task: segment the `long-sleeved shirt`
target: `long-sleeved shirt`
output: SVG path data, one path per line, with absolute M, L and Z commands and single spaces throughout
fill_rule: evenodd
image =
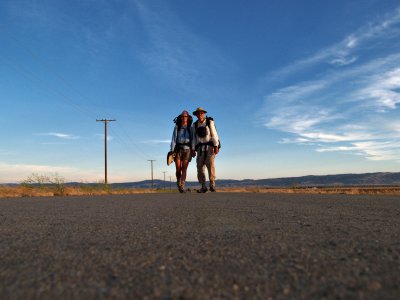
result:
M 176 125 L 174 129 L 170 146 L 170 151 L 174 151 L 175 147 L 177 143 L 182 144 L 191 144 L 191 135 L 189 131 L 192 129 L 185 127 L 187 126 L 182 126 L 178 133 L 178 126 Z M 190 149 L 190 146 L 184 145 L 180 146 L 184 149 Z
M 209 126 L 207 126 L 207 122 L 205 118 L 203 123 L 200 123 L 200 121 L 198 121 L 198 127 L 206 127 L 206 136 L 204 137 L 199 137 L 196 133 L 195 123 L 191 127 L 193 139 L 192 140 L 192 150 L 195 150 L 197 144 L 202 143 L 207 143 L 211 141 L 214 146 L 218 146 L 219 142 L 219 138 L 216 129 L 215 125 L 213 120 L 209 120 Z

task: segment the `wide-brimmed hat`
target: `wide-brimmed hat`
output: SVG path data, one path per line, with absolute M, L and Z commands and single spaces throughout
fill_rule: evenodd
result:
M 198 113 L 201 112 L 207 113 L 208 112 L 203 109 L 204 108 L 199 107 L 193 112 L 194 113 L 192 114 L 197 116 Z
M 168 166 L 174 161 L 176 154 L 175 152 L 171 151 L 169 153 L 168 151 L 167 158 L 167 164 Z

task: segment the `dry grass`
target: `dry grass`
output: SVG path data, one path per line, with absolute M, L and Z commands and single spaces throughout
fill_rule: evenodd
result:
M 337 194 L 360 195 L 400 195 L 400 187 L 365 187 L 359 186 L 361 187 L 304 187 L 282 188 L 270 188 L 266 187 L 260 188 L 255 187 L 241 188 L 220 188 L 219 191 L 224 192 L 231 192 L 254 193 L 279 193 L 302 194 Z
M 95 195 L 121 195 L 128 194 L 149 193 L 153 193 L 157 192 L 156 190 L 146 189 L 112 189 L 105 186 L 99 187 L 82 186 L 74 187 L 65 187 L 61 192 L 59 188 L 48 186 L 50 187 L 35 187 L 29 186 L 19 185 L 17 186 L 0 186 L 0 198 L 25 197 L 32 197 L 55 196 L 72 196 Z
M 61 190 L 59 188 L 52 186 L 43 186 L 39 187 L 35 186 L 19 185 L 15 186 L 0 186 L 0 198 L 25 197 L 59 196 L 73 196 L 96 195 L 122 195 L 146 193 L 176 193 L 176 190 L 163 190 L 141 189 L 122 189 L 112 188 L 105 185 L 91 186 L 85 185 L 73 187 L 66 187 Z M 218 192 L 251 193 L 279 193 L 302 194 L 338 194 L 361 195 L 400 195 L 400 187 L 302 187 L 282 188 L 248 187 L 238 188 L 231 187 L 227 188 L 218 188 Z

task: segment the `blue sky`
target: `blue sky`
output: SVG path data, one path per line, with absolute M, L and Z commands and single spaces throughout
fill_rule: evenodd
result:
M 19 182 L 33 173 L 48 174 L 57 173 L 68 181 L 92 182 L 104 179 L 103 124 L 95 120 L 105 118 L 118 120 L 109 124 L 108 171 L 110 182 L 138 181 L 150 178 L 150 159 L 155 159 L 154 172 L 156 178 L 163 178 L 162 170 L 174 179 L 174 166 L 166 166 L 166 156 L 172 134 L 173 118 L 184 109 L 192 111 L 201 105 L 215 120 L 223 148 L 216 159 L 217 179 L 266 178 L 345 173 L 357 173 L 400 170 L 400 3 L 392 0 L 300 1 L 255 1 L 113 0 L 1 0 L 0 5 L 0 83 L 2 115 L 0 122 L 0 182 Z M 196 180 L 195 162 L 189 165 L 189 180 Z

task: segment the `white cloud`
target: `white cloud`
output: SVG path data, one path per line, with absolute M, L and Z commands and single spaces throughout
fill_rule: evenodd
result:
M 296 75 L 306 69 L 312 67 L 325 68 L 325 75 L 320 75 L 318 80 L 310 80 L 306 81 L 308 77 L 300 75 L 301 81 L 289 86 L 285 86 L 271 92 L 265 97 L 264 107 L 262 111 L 264 115 L 263 124 L 268 128 L 278 130 L 294 136 L 289 138 L 283 137 L 280 143 L 294 143 L 313 146 L 319 152 L 344 152 L 356 155 L 361 155 L 370 160 L 389 160 L 400 161 L 400 127 L 399 123 L 400 83 L 400 49 L 396 45 L 383 52 L 375 46 L 392 42 L 394 38 L 400 39 L 400 8 L 383 20 L 363 27 L 358 31 L 351 34 L 341 42 L 318 52 L 313 56 L 294 62 L 291 66 L 283 68 L 277 71 L 281 76 Z M 336 68 L 326 67 L 326 63 L 334 64 Z M 364 55 L 362 60 L 357 59 Z
M 272 104 L 277 103 L 281 105 L 283 102 L 287 104 L 295 102 L 302 99 L 306 98 L 316 92 L 322 90 L 329 84 L 325 81 L 319 80 L 321 81 L 316 81 L 304 82 L 297 85 L 288 86 L 281 89 L 272 93 L 272 94 L 267 97 L 267 101 Z
M 347 48 L 352 48 L 356 47 L 358 43 L 358 39 L 354 36 L 351 35 L 349 36 L 345 39 L 345 44 Z
M 400 67 L 386 72 L 379 73 L 370 77 L 367 82 L 365 87 L 362 88 L 354 93 L 354 98 L 357 99 L 368 102 L 372 106 L 376 107 L 380 111 L 391 110 L 396 109 L 396 105 L 400 102 Z
M 27 179 L 30 175 L 34 173 L 42 175 L 57 174 L 62 177 L 67 181 L 90 182 L 95 182 L 101 180 L 104 173 L 91 170 L 83 170 L 76 168 L 64 166 L 39 165 L 35 164 L 16 164 L 0 162 L 0 183 L 17 183 Z
M 62 139 L 70 139 L 68 140 L 75 139 L 79 139 L 80 137 L 75 135 L 63 133 L 53 132 L 49 132 L 51 133 L 39 133 L 35 135 L 45 136 L 49 136 L 56 137 Z
M 73 168 L 58 166 L 37 165 L 31 164 L 18 164 L 0 163 L 0 183 L 12 183 L 19 182 L 25 179 L 33 173 L 47 174 L 52 173 L 65 174 L 69 174 L 75 171 Z
M 357 60 L 357 57 L 353 56 L 354 57 L 338 56 L 337 57 L 332 59 L 330 62 L 330 63 L 334 65 L 343 66 L 351 64 Z
M 356 151 L 357 149 L 357 147 L 345 146 L 339 146 L 335 147 L 322 147 L 315 150 L 318 152 L 327 152 L 344 151 Z
M 312 144 L 310 140 L 305 138 L 301 138 L 303 137 L 299 138 L 284 138 L 279 141 L 279 143 L 284 144 L 296 143 L 301 144 Z
M 146 141 L 141 141 L 138 143 L 145 144 L 167 144 L 171 143 L 171 140 L 144 140 Z
M 294 62 L 289 65 L 278 70 L 274 71 L 266 76 L 267 80 L 282 79 L 297 72 L 303 71 L 307 69 L 315 66 L 321 63 L 327 63 L 337 67 L 350 65 L 358 61 L 359 56 L 356 52 L 368 47 L 374 47 L 377 41 L 389 39 L 397 40 L 399 32 L 398 26 L 400 23 L 400 6 L 395 11 L 389 14 L 382 20 L 375 21 L 363 26 L 355 32 L 350 34 L 340 42 L 317 51 L 314 55 Z
M 365 142 L 358 142 L 353 144 L 358 150 L 362 152 L 366 155 L 368 159 L 375 160 L 395 160 L 400 161 L 400 141 L 369 141 Z

